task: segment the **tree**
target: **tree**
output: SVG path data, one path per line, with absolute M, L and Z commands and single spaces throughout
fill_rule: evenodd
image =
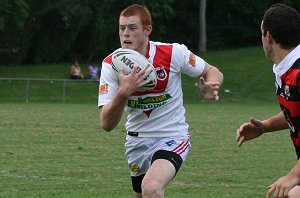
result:
M 22 0 L 1 0 L 0 3 L 0 58 L 0 64 L 7 64 L 13 62 L 19 62 L 22 57 L 21 50 L 22 52 L 22 45 L 23 39 L 22 35 L 23 29 L 26 23 L 27 18 L 29 14 L 29 8 L 27 4 Z
M 199 45 L 198 50 L 201 52 L 206 52 L 206 0 L 200 0 L 199 13 L 199 29 L 200 27 L 199 34 Z
M 95 0 L 90 0 L 87 2 L 91 12 L 91 16 L 85 25 L 81 30 L 77 36 L 69 50 L 70 53 L 65 55 L 65 59 L 68 59 L 70 55 L 80 57 L 85 60 L 89 62 L 94 60 L 99 61 L 105 57 L 109 53 L 114 49 L 119 48 L 118 35 L 118 18 L 120 10 L 118 8 L 122 3 L 115 0 L 101 0 L 103 1 Z
M 27 24 L 27 30 L 31 36 L 28 52 L 25 61 L 29 63 L 53 63 L 61 61 L 65 54 L 70 53 L 70 49 L 74 41 L 82 30 L 86 25 L 88 20 L 93 17 L 92 12 L 85 1 L 75 0 L 62 0 L 48 1 L 28 0 L 31 8 L 30 19 Z

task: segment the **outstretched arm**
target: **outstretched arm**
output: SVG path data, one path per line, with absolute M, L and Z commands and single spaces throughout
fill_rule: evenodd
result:
M 263 133 L 276 131 L 288 128 L 288 124 L 282 111 L 281 112 L 274 116 L 268 119 L 263 121 L 252 118 L 251 118 L 249 122 L 243 124 L 237 129 L 236 136 L 236 141 L 238 142 L 238 146 L 241 146 L 244 142 L 258 137 L 262 135 Z

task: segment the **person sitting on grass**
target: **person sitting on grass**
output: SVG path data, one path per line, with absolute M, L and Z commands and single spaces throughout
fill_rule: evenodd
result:
M 96 61 L 93 61 L 89 67 L 88 69 L 89 71 L 89 79 L 95 81 L 99 82 L 97 81 L 99 81 L 99 77 L 100 77 L 98 74 L 98 68 L 96 64 Z
M 78 60 L 77 61 L 77 58 L 71 66 L 69 74 L 70 79 L 80 80 L 84 79 L 84 76 L 81 70 L 81 68 Z

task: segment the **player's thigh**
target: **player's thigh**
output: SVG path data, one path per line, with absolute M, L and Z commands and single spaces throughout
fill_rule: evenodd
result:
M 300 198 L 300 186 L 298 185 L 296 186 L 292 189 L 290 190 L 289 194 L 289 198 Z
M 176 174 L 176 170 L 173 164 L 169 161 L 165 159 L 158 159 L 154 161 L 147 172 L 143 180 L 142 185 L 151 186 L 157 186 L 164 189 L 167 184 L 173 179 Z

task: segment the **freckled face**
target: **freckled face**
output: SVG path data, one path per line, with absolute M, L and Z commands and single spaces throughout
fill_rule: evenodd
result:
M 149 35 L 147 31 L 143 26 L 138 16 L 132 16 L 128 17 L 120 16 L 119 23 L 119 35 L 121 47 L 125 49 L 130 49 L 135 50 L 140 52 L 144 50 L 145 46 L 147 46 L 148 42 Z

